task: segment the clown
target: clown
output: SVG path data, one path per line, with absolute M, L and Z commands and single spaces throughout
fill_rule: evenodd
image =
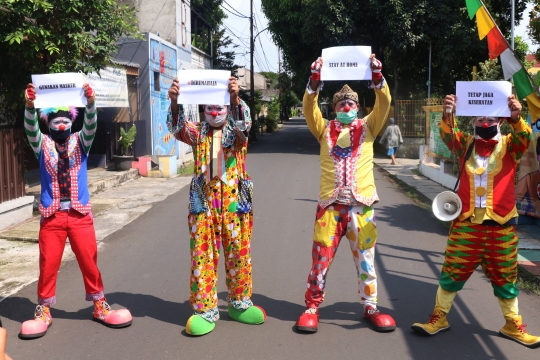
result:
M 231 76 L 229 86 L 231 106 L 213 105 L 204 105 L 205 121 L 196 124 L 186 121 L 182 106 L 177 104 L 177 97 L 181 90 L 176 78 L 167 94 L 171 100 L 167 125 L 171 133 L 179 140 L 193 147 L 195 166 L 190 191 L 190 199 L 188 221 L 190 236 L 191 272 L 190 279 L 190 304 L 194 312 L 186 324 L 186 332 L 191 335 L 203 335 L 212 331 L 219 316 L 217 301 L 218 260 L 222 246 L 225 257 L 226 281 L 228 291 L 228 314 L 233 320 L 248 324 L 260 324 L 265 321 L 266 315 L 263 309 L 253 305 L 251 300 L 252 286 L 251 242 L 253 219 L 251 205 L 252 183 L 246 171 L 245 162 L 247 150 L 247 136 L 251 123 L 250 113 L 246 105 L 238 96 L 238 86 L 235 78 Z
M 363 119 L 357 118 L 358 104 L 358 95 L 346 85 L 333 97 L 333 108 L 337 115 L 337 119 L 328 121 L 323 119 L 317 103 L 318 94 L 324 84 L 320 80 L 320 72 L 323 62 L 321 57 L 311 65 L 312 74 L 303 99 L 303 108 L 309 129 L 320 143 L 320 163 L 321 169 L 319 203 L 317 208 L 312 251 L 312 267 L 307 280 L 307 290 L 305 294 L 306 309 L 298 319 L 296 325 L 297 330 L 315 333 L 318 329 L 318 308 L 324 299 L 327 275 L 341 239 L 344 235 L 348 238 L 358 274 L 360 301 L 364 308 L 364 317 L 371 322 L 377 331 L 392 331 L 396 328 L 395 322 L 391 316 L 380 312 L 377 308 L 377 280 L 374 266 L 375 246 L 377 234 L 373 204 L 379 201 L 375 187 L 373 173 L 373 143 L 376 136 L 381 131 L 389 111 L 391 98 L 388 86 L 381 72 L 382 64 L 371 54 L 372 83 L 371 87 L 375 90 L 376 99 L 373 111 Z
M 427 323 L 413 323 L 412 329 L 422 334 L 433 335 L 451 328 L 446 318 L 455 297 L 475 270 L 480 265 L 490 281 L 506 322 L 499 332 L 501 336 L 508 338 L 528 347 L 540 347 L 540 337 L 529 334 L 526 330 L 518 311 L 517 266 L 518 240 L 516 233 L 516 222 L 518 215 L 514 199 L 514 186 L 517 163 L 528 148 L 532 131 L 530 125 L 520 117 L 522 107 L 512 94 L 507 100 L 512 116 L 506 119 L 512 129 L 512 133 L 506 136 L 501 136 L 500 125 L 504 119 L 478 116 L 473 118 L 474 128 L 474 135 L 465 134 L 455 127 L 452 114 L 458 99 L 455 95 L 446 95 L 444 107 L 449 111 L 444 113 L 440 126 L 441 137 L 451 151 L 459 157 L 462 168 L 458 191 L 458 195 L 462 202 L 462 210 L 458 218 L 452 222 L 437 292 L 434 310 Z
M 94 92 L 87 83 L 83 87 L 88 104 L 85 109 L 83 129 L 76 133 L 71 133 L 72 122 L 77 118 L 77 108 L 71 107 L 40 109 L 40 118 L 47 123 L 49 128 L 49 135 L 41 134 L 38 122 L 38 114 L 34 108 L 35 88 L 33 84 L 29 84 L 25 92 L 26 101 L 25 116 L 25 131 L 33 151 L 40 164 L 41 196 L 39 208 L 41 215 L 39 238 L 40 257 L 39 262 L 40 272 L 38 284 L 38 301 L 33 320 L 26 321 L 22 324 L 19 336 L 26 339 L 32 339 L 45 335 L 52 322 L 50 307 L 56 303 L 56 281 L 67 237 L 82 272 L 86 294 L 86 300 L 94 302 L 93 319 L 109 327 L 118 328 L 129 326 L 132 322 L 132 316 L 127 309 L 112 310 L 104 296 L 102 279 L 97 264 L 97 246 L 87 182 L 87 158 L 94 138 L 97 125 L 97 115 Z

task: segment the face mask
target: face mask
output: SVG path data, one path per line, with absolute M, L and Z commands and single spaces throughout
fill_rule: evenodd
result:
M 340 123 L 345 124 L 349 124 L 353 122 L 356 119 L 357 115 L 357 111 L 355 110 L 351 110 L 348 112 L 338 112 L 337 114 L 337 118 Z
M 499 127 L 498 125 L 496 126 L 490 126 L 485 128 L 483 127 L 476 126 L 475 129 L 475 133 L 483 139 L 486 140 L 492 139 L 494 137 L 499 133 Z
M 205 119 L 211 126 L 215 128 L 219 128 L 223 126 L 227 121 L 227 114 L 228 110 L 226 106 L 222 107 L 207 105 L 205 108 Z
M 60 130 L 49 128 L 50 133 L 51 137 L 55 142 L 59 142 L 62 143 L 66 141 L 66 140 L 70 135 L 71 131 L 71 127 L 63 130 Z

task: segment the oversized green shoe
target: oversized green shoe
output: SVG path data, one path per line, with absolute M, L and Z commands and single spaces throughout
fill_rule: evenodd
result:
M 215 323 L 210 322 L 198 315 L 192 315 L 188 320 L 186 327 L 186 333 L 190 335 L 197 336 L 204 335 L 212 331 L 215 327 Z
M 242 323 L 255 325 L 264 323 L 266 319 L 266 315 L 265 310 L 258 306 L 251 306 L 247 309 L 243 311 L 239 311 L 230 305 L 228 307 L 228 313 L 231 319 Z

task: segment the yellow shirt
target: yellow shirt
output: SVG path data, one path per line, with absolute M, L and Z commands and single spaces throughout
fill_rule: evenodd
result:
M 361 126 L 362 132 L 358 149 L 352 149 L 357 154 L 344 160 L 331 155 L 331 143 L 329 139 L 329 121 L 323 118 L 317 103 L 318 93 L 310 94 L 306 91 L 303 100 L 303 109 L 309 129 L 320 143 L 320 165 L 321 169 L 319 203 L 322 207 L 326 207 L 336 201 L 340 188 L 345 183 L 350 189 L 355 199 L 360 203 L 370 206 L 379 200 L 376 191 L 373 173 L 373 141 L 384 125 L 390 108 L 391 98 L 389 89 L 385 82 L 380 89 L 375 87 L 376 99 L 373 111 L 363 119 L 357 119 Z M 338 128 L 343 126 L 334 120 Z M 346 172 L 342 169 L 352 169 Z M 341 162 L 345 161 L 345 166 Z

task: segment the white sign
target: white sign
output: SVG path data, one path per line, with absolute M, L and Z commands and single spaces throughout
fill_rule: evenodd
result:
M 370 57 L 371 53 L 371 46 L 342 46 L 323 49 L 322 52 L 323 65 L 321 71 L 321 80 L 325 81 L 334 80 L 371 80 L 372 76 L 370 67 L 371 61 Z
M 36 94 L 36 99 L 33 105 L 37 108 L 43 108 L 65 106 L 85 107 L 87 103 L 82 87 L 86 80 L 85 75 L 81 73 L 59 73 L 55 74 L 32 75 L 32 82 L 35 86 Z
M 108 107 L 129 107 L 128 96 L 127 79 L 126 70 L 122 68 L 111 67 L 107 67 L 100 70 L 101 77 L 96 73 L 90 73 L 88 76 L 88 83 L 96 93 L 96 106 L 101 108 Z
M 510 117 L 511 112 L 508 106 L 508 98 L 512 93 L 512 86 L 510 82 L 506 81 L 458 81 L 456 84 L 456 97 L 457 95 L 456 112 L 456 116 L 482 116 L 505 117 Z
M 199 69 L 195 70 L 179 70 L 178 75 L 180 90 L 180 94 L 178 97 L 178 104 L 201 104 L 224 105 L 229 105 L 230 101 L 230 94 L 228 91 L 229 79 L 231 75 L 231 71 L 221 70 L 204 70 Z

